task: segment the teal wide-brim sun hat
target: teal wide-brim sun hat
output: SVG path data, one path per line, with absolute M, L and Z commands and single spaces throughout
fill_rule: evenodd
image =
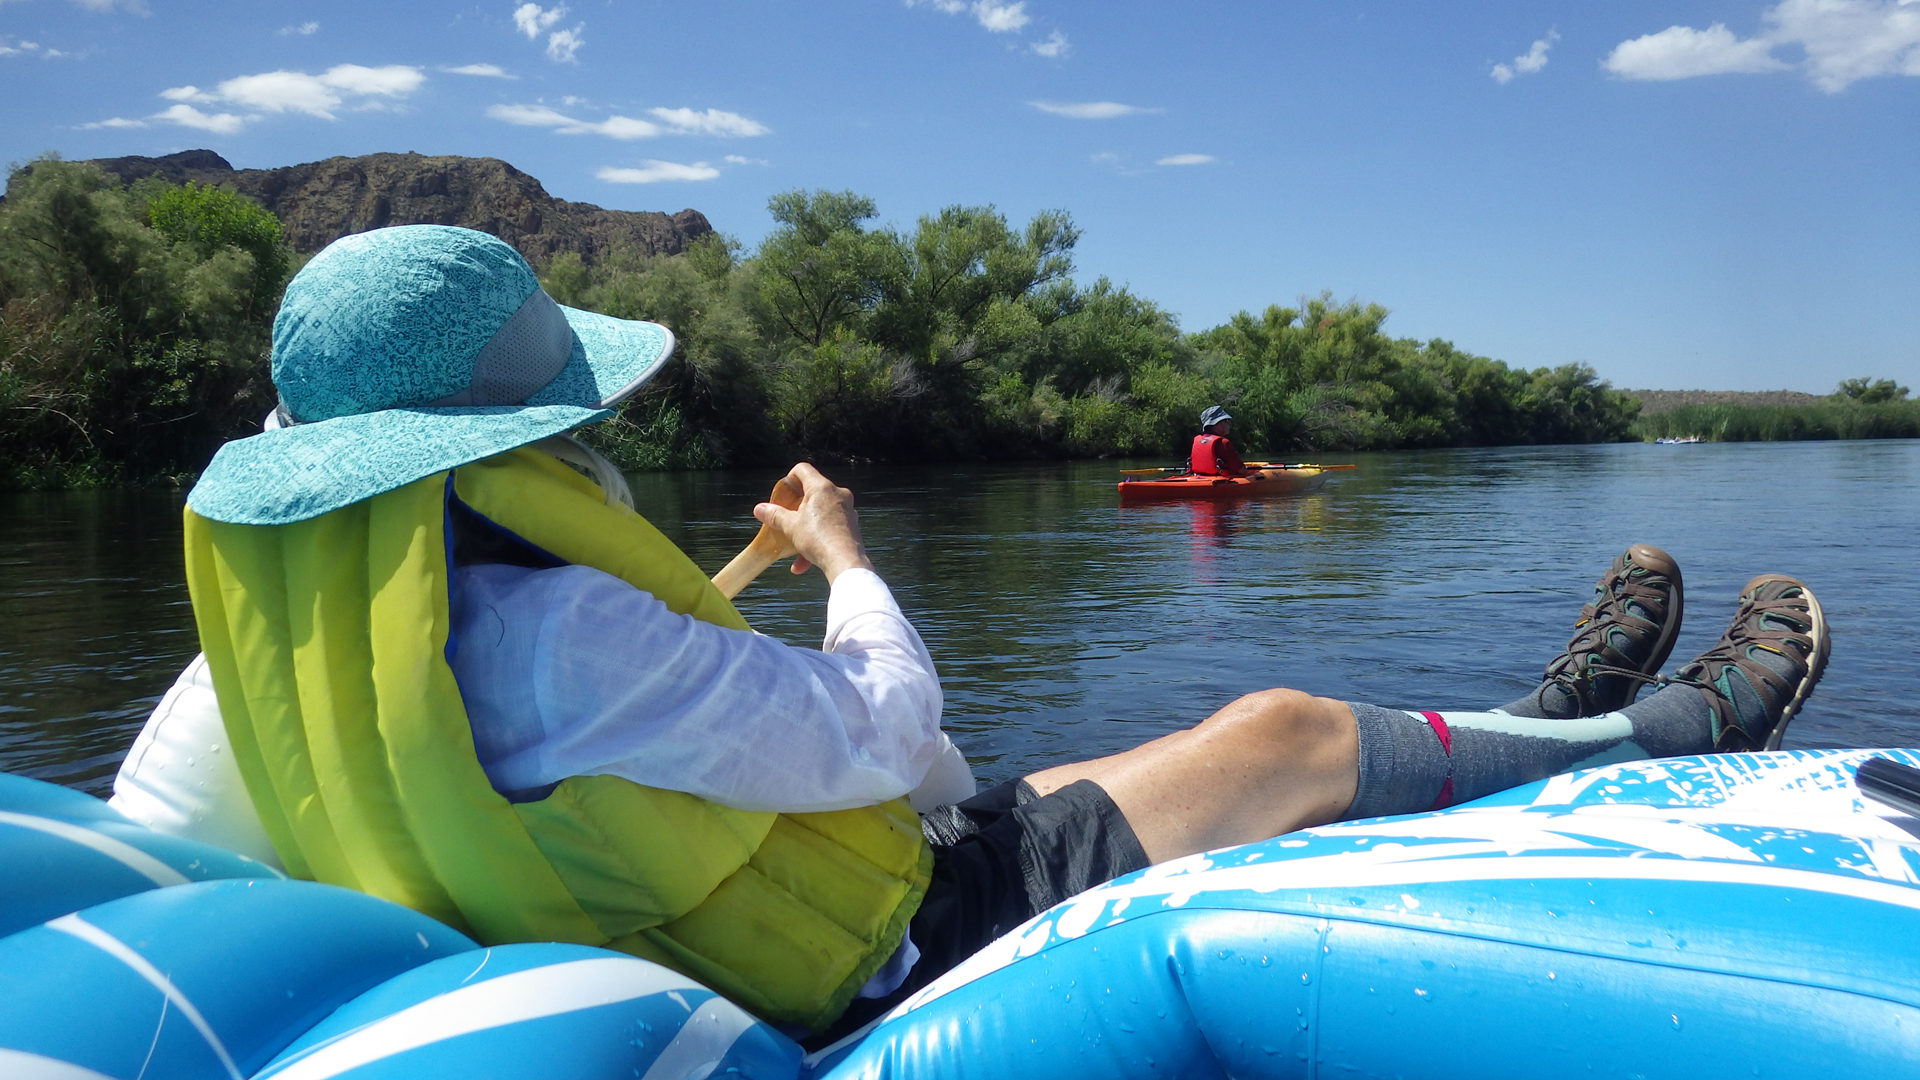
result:
M 272 376 L 280 394 L 279 426 L 222 446 L 186 499 L 193 512 L 220 522 L 275 526 L 312 518 L 435 474 L 611 416 L 610 407 L 634 392 L 666 362 L 675 344 L 671 331 L 654 323 L 617 319 L 558 305 L 543 291 L 527 262 L 509 244 L 482 232 L 447 226 L 419 225 L 385 228 L 340 239 L 321 251 L 289 282 L 273 329 Z

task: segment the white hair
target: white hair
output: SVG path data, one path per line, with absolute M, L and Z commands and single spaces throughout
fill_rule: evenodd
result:
M 569 434 L 561 434 L 533 443 L 533 448 L 547 453 L 581 470 L 603 490 L 607 505 L 619 504 L 633 510 L 634 506 L 631 491 L 620 469 L 592 447 Z

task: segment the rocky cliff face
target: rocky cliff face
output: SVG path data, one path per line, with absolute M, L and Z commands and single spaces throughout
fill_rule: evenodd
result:
M 558 252 L 574 252 L 590 263 L 613 250 L 627 248 L 654 254 L 679 254 L 697 237 L 714 231 L 704 216 L 691 208 L 672 214 L 610 210 L 551 197 L 537 180 L 499 159 L 393 153 L 331 159 L 274 169 L 237 170 L 211 150 L 191 150 L 159 158 L 133 157 L 98 159 L 92 163 L 128 182 L 157 174 L 173 183 L 192 181 L 230 185 L 277 215 L 294 250 L 309 254 L 342 236 L 390 225 L 415 224 L 458 225 L 491 233 L 509 242 L 536 265 Z

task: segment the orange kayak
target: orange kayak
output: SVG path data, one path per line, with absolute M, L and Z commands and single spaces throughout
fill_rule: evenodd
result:
M 1325 470 L 1317 468 L 1259 470 L 1244 478 L 1235 478 L 1186 474 L 1148 480 L 1122 480 L 1117 485 L 1122 502 L 1187 499 L 1228 499 L 1257 496 L 1309 493 L 1318 490 L 1325 479 Z

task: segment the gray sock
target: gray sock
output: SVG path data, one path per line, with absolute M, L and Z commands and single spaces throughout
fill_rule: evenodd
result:
M 1570 718 L 1578 714 L 1579 708 L 1577 700 L 1559 685 L 1551 682 L 1544 682 L 1522 698 L 1498 707 L 1498 710 L 1516 716 L 1536 718 Z
M 1713 753 L 1717 735 L 1714 711 L 1706 698 L 1706 691 L 1695 685 L 1674 683 L 1620 711 L 1633 720 L 1637 731 L 1644 726 L 1651 730 L 1682 733 L 1691 738 L 1685 749 L 1670 751 L 1674 754 Z M 1734 712 L 1748 733 L 1769 729 L 1774 718 L 1747 678 L 1729 678 L 1726 682 Z M 1748 654 L 1752 659 L 1790 680 L 1796 679 L 1802 669 L 1795 661 L 1764 649 L 1753 649 Z M 1682 666 L 1678 673 L 1697 676 L 1702 673 L 1693 665 Z
M 1630 760 L 1709 752 L 1713 744 L 1711 714 L 1697 688 L 1677 685 L 1623 711 L 1590 718 L 1548 719 L 1493 712 L 1412 713 L 1350 702 L 1359 733 L 1359 786 L 1343 820 L 1428 811 L 1454 805 L 1570 770 Z

